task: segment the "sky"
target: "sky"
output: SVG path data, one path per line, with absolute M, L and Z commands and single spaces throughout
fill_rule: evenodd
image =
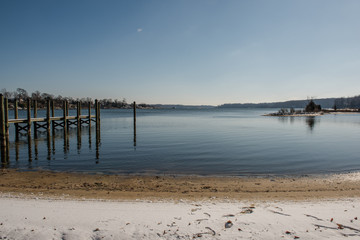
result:
M 360 95 L 360 0 L 271 0 L 173 0 L 96 0 L 0 0 L 0 87 L 12 91 L 22 87 L 30 93 L 37 90 L 61 96 L 122 99 L 132 102 L 155 104 L 217 105 L 225 103 L 269 102 L 301 99 L 351 96 Z

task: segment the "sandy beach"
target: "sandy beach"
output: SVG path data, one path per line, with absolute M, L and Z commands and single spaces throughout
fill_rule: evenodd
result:
M 359 239 L 360 235 L 360 173 L 353 173 L 323 176 L 285 177 L 210 177 L 188 176 L 136 176 L 98 175 L 67 173 L 57 173 L 44 171 L 36 172 L 19 172 L 15 170 L 2 170 L 0 189 L 0 238 L 5 239 L 343 239 Z
M 76 199 L 98 199 L 121 200 L 134 200 L 139 198 L 149 200 L 177 200 L 181 199 L 194 200 L 205 200 L 211 198 L 242 200 L 254 199 L 259 200 L 298 200 L 321 199 L 349 197 L 360 197 L 360 173 L 355 173 L 313 176 L 291 177 L 212 177 L 190 176 L 134 176 L 93 174 L 67 173 L 44 171 L 22 172 L 10 169 L 0 171 L 1 182 L 0 187 L 0 192 L 6 193 L 31 195 L 35 194 L 46 197 Z
M 82 201 L 27 198 L 16 198 L 12 196 L 2 194 L 0 201 L 0 234 L 2 239 L 109 239 L 360 239 L 360 228 L 359 215 L 360 203 L 359 199 L 350 199 L 318 201 L 237 201 L 212 199 L 205 201 L 159 201 L 155 202 L 139 200 L 129 201 L 110 201 L 88 200 Z

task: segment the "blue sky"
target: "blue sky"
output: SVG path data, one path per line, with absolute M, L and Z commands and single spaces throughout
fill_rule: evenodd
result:
M 216 105 L 224 103 L 267 102 L 297 99 L 351 96 L 360 94 L 360 0 L 307 0 L 291 1 L 285 0 L 219 1 L 213 0 L 179 1 L 155 0 L 134 1 L 51 0 L 37 1 L 1 0 L 0 5 L 0 87 L 13 91 L 20 87 L 32 92 L 36 90 L 64 96 L 102 98 L 125 98 L 129 101 L 170 104 L 205 104 Z

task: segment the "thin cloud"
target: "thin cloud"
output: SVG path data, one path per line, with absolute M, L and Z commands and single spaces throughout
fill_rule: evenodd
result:
M 138 28 L 137 31 L 138 32 L 142 32 L 144 30 L 142 28 Z

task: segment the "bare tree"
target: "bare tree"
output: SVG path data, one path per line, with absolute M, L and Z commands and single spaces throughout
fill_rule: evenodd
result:
M 11 98 L 12 94 L 12 93 L 6 90 L 6 88 L 2 88 L 4 89 L 1 89 L 1 94 L 3 94 L 4 98 L 9 98 L 7 99 Z
M 33 100 L 35 100 L 40 101 L 41 99 L 41 92 L 40 91 L 36 91 L 32 93 L 31 96 Z
M 54 97 L 54 95 L 46 93 L 43 93 L 41 96 L 43 100 L 52 100 Z
M 17 88 L 16 93 L 17 91 L 17 94 L 16 99 L 17 97 L 20 101 L 22 100 L 24 100 L 28 99 L 29 96 L 26 90 L 21 88 Z

